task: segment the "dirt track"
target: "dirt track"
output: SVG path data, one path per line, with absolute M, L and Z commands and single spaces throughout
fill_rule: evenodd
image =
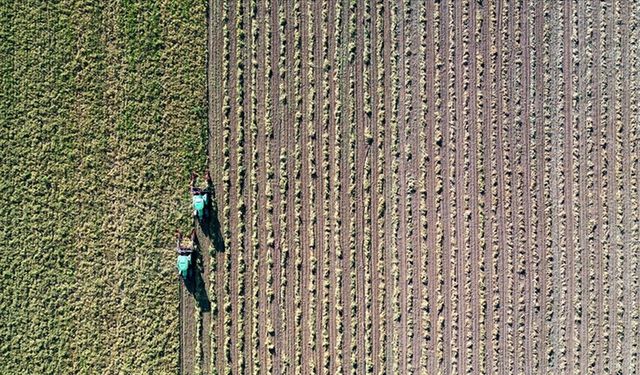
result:
M 230 4 L 212 0 L 209 80 L 210 100 L 210 165 L 213 172 L 223 246 L 216 246 L 210 261 L 212 309 L 210 351 L 217 373 L 458 373 L 638 373 L 638 130 L 637 87 L 638 5 L 630 3 L 550 2 L 440 1 L 368 2 L 241 0 Z
M 196 339 L 196 326 L 194 317 L 195 311 L 195 304 L 193 298 L 190 298 L 190 294 L 186 289 L 182 282 L 179 286 L 180 308 L 180 374 L 185 375 L 194 373 L 196 352 L 197 348 Z

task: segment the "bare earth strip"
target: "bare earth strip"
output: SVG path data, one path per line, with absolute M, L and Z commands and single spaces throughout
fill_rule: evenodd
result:
M 610 372 L 633 373 L 637 367 L 637 306 L 638 258 L 633 237 L 637 230 L 637 108 L 634 84 L 637 80 L 637 6 L 618 1 L 564 3 L 485 1 L 399 2 L 260 0 L 254 15 L 250 0 L 239 0 L 229 4 L 211 3 L 209 40 L 210 160 L 221 224 L 231 247 L 205 260 L 205 288 L 211 291 L 212 316 L 202 315 L 199 353 L 181 354 L 181 365 L 191 371 L 267 374 L 406 373 L 535 374 L 553 372 L 596 374 Z M 182 313 L 194 323 L 181 334 L 183 345 L 195 345 L 196 306 Z
M 464 101 L 463 85 L 467 84 L 468 77 L 464 72 L 463 64 L 468 63 L 468 56 L 466 56 L 463 25 L 463 2 L 458 1 L 454 3 L 453 18 L 455 43 L 454 48 L 454 64 L 453 69 L 455 80 L 454 88 L 455 104 L 453 113 L 456 120 L 455 131 L 455 141 L 454 146 L 455 152 L 453 169 L 455 182 L 455 239 L 456 247 L 455 287 L 457 291 L 457 306 L 455 306 L 456 324 L 457 333 L 456 338 L 456 356 L 457 366 L 455 373 L 462 374 L 466 373 L 467 351 L 465 345 L 467 333 L 466 314 L 466 266 L 468 253 L 467 248 L 468 240 L 465 221 L 465 192 L 468 188 L 465 176 L 468 170 L 465 164 L 465 153 L 468 153 L 468 142 L 465 137 L 469 124 L 468 118 L 464 113 L 467 105 Z
M 397 322 L 399 342 L 397 355 L 398 369 L 399 373 L 407 373 L 407 316 L 409 312 L 407 306 L 407 241 L 406 237 L 407 231 L 407 217 L 406 208 L 407 194 L 406 169 L 407 165 L 405 153 L 407 138 L 406 132 L 407 130 L 406 115 L 407 91 L 405 65 L 405 50 L 408 42 L 405 34 L 406 22 L 404 9 L 405 1 L 397 1 L 397 29 L 391 31 L 397 40 L 398 50 L 396 54 L 398 61 L 396 67 L 399 77 L 399 89 L 398 96 L 399 104 L 397 120 L 399 129 L 398 133 L 399 147 L 397 154 L 399 158 L 398 165 L 399 191 L 398 203 L 398 233 L 396 238 L 399 264 L 399 276 L 393 276 L 399 279 L 400 299 L 399 303 L 400 309 L 399 322 Z
M 196 307 L 194 298 L 181 281 L 180 282 L 180 314 L 181 318 L 180 320 L 181 350 L 180 371 L 182 375 L 194 374 L 195 370 L 196 360 L 195 362 L 197 348 L 196 344 L 197 340 L 196 323 Z
M 532 212 L 535 198 L 525 190 L 531 190 L 535 187 L 535 183 L 532 179 L 532 171 L 531 148 L 535 141 L 530 135 L 535 133 L 531 130 L 533 125 L 531 118 L 531 106 L 532 102 L 531 93 L 532 85 L 530 32 L 531 32 L 530 22 L 533 7 L 531 2 L 524 0 L 520 21 L 520 26 L 523 30 L 522 35 L 523 61 L 524 66 L 522 75 L 523 95 L 523 119 L 524 125 L 522 135 L 525 144 L 523 152 L 524 164 L 523 168 L 524 180 L 523 186 L 524 192 L 524 205 L 525 251 L 526 257 L 524 267 L 525 288 L 524 325 L 523 337 L 524 345 L 524 356 L 522 366 L 526 375 L 531 375 L 535 368 L 534 359 L 534 329 L 533 324 L 535 296 L 534 285 L 534 279 L 538 269 L 534 266 L 533 247 L 534 236 L 533 238 Z
M 355 297 L 354 305 L 355 311 L 356 334 L 355 344 L 356 350 L 355 357 L 356 363 L 352 365 L 359 371 L 364 371 L 366 367 L 366 359 L 367 343 L 364 338 L 367 333 L 367 302 L 365 298 L 365 290 L 368 286 L 365 274 L 371 272 L 365 260 L 364 248 L 365 226 L 365 189 L 365 166 L 369 161 L 371 144 L 365 140 L 365 129 L 364 96 L 365 84 L 363 76 L 364 72 L 364 37 L 364 14 L 365 0 L 357 1 L 355 18 L 356 26 L 356 38 L 355 42 L 356 50 L 355 72 L 354 76 L 355 82 L 355 105 L 354 109 L 357 127 L 356 132 L 356 153 L 355 166 L 356 170 L 355 187 L 355 196 L 351 196 L 352 204 L 355 208 L 355 241 L 356 251 L 355 268 L 349 271 L 356 274 Z M 371 230 L 369 228 L 369 237 Z

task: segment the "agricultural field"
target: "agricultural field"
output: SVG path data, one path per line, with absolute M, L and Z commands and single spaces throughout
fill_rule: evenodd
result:
M 549 374 L 638 374 L 640 337 L 640 128 L 638 59 L 640 4 L 631 1 L 365 0 L 291 0 L 27 1 L 0 0 L 0 265 L 4 284 L 0 291 L 0 374 Z M 174 232 L 191 230 L 188 175 L 207 166 L 213 177 L 213 204 L 206 224 L 196 226 L 200 251 L 191 289 L 176 278 Z
M 625 1 L 458 1 L 212 0 L 209 32 L 210 168 L 214 178 L 221 243 L 210 247 L 210 311 L 193 349 L 197 370 L 218 374 L 412 374 L 638 374 L 639 330 L 639 172 L 638 81 L 639 4 Z
M 176 374 L 179 358 L 178 282 L 175 269 L 174 232 L 190 228 L 188 181 L 191 168 L 203 169 L 206 163 L 207 122 L 206 101 L 206 4 L 194 1 L 0 1 L 0 260 L 2 279 L 0 290 L 0 374 Z

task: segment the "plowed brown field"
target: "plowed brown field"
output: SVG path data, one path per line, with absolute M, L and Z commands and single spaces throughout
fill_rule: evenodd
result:
M 211 0 L 209 46 L 210 168 L 214 178 L 222 244 L 210 247 L 211 320 L 197 344 L 206 349 L 198 368 L 220 374 L 314 373 L 541 374 L 638 374 L 639 329 L 639 200 L 638 56 L 640 4 L 629 1 L 407 1 Z

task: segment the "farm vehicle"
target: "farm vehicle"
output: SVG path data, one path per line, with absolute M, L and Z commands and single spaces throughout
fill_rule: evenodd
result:
M 177 237 L 177 242 L 176 246 L 177 258 L 176 264 L 179 275 L 185 283 L 193 276 L 197 254 L 197 241 L 195 225 L 195 219 L 202 225 L 205 224 L 205 220 L 210 216 L 209 210 L 210 210 L 212 195 L 212 184 L 209 172 L 204 173 L 206 186 L 203 188 L 196 186 L 198 176 L 195 172 L 191 174 L 189 189 L 191 196 L 191 203 L 193 211 L 194 225 L 190 236 L 191 242 L 190 246 L 182 246 L 182 235 L 178 230 Z
M 197 178 L 197 174 L 192 172 L 190 183 L 190 192 L 192 197 L 193 215 L 201 224 L 203 224 L 208 214 L 208 209 L 211 203 L 211 178 L 208 170 L 205 175 L 206 188 L 200 188 L 195 186 Z
M 195 251 L 197 251 L 196 244 L 197 239 L 195 229 L 193 229 L 190 238 L 192 243 L 188 246 L 182 246 L 182 240 L 183 238 L 181 233 L 179 231 L 177 234 L 176 251 L 178 255 L 177 260 L 177 267 L 179 275 L 185 283 L 187 281 L 193 271 L 192 268 L 193 262 L 193 258 L 192 256 Z

